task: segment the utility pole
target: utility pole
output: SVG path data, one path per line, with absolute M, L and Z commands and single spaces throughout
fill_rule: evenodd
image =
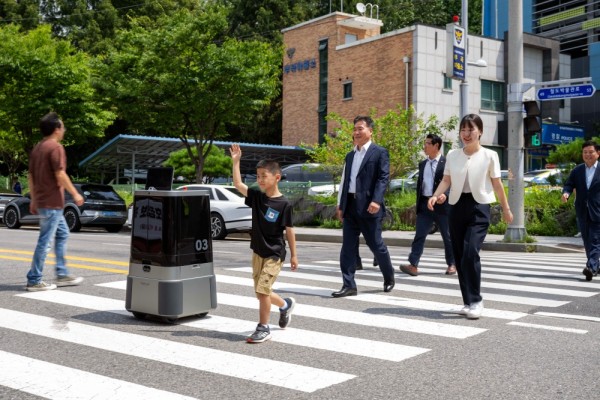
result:
M 465 40 L 465 46 L 464 77 L 460 84 L 460 120 L 469 113 L 468 102 L 468 83 L 467 79 L 468 51 L 468 0 L 462 0 L 461 11 L 461 25 L 464 30 L 463 40 Z
M 509 0 L 509 7 L 508 64 L 508 143 L 508 157 L 509 179 L 508 202 L 513 215 L 513 221 L 507 228 L 504 239 L 506 241 L 522 241 L 526 237 L 524 207 L 524 142 L 523 119 L 523 95 L 524 91 L 523 78 L 523 16 L 521 0 Z

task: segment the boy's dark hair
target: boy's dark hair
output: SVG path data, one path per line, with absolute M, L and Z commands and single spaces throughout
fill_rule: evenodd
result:
M 41 118 L 39 125 L 41 133 L 45 137 L 51 135 L 54 131 L 62 126 L 62 122 L 57 113 L 51 112 Z
M 277 161 L 270 159 L 263 159 L 258 162 L 256 166 L 256 169 L 262 168 L 267 170 L 274 175 L 277 174 L 281 174 L 281 169 L 279 164 Z
M 374 122 L 372 118 L 368 116 L 364 116 L 360 115 L 356 117 L 355 118 L 353 122 L 355 124 L 360 121 L 364 121 L 368 128 L 373 128 L 374 126 Z
M 438 135 L 432 134 L 428 134 L 426 137 L 426 138 L 431 140 L 432 145 L 436 146 L 437 145 L 438 150 L 440 150 L 442 145 L 442 139 Z

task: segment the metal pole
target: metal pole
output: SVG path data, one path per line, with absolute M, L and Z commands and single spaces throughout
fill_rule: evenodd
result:
M 468 0 L 462 0 L 461 15 L 461 20 L 462 26 L 464 30 L 465 50 L 464 77 L 460 84 L 460 118 L 462 118 L 469 113 L 468 102 L 468 82 L 467 78 L 468 42 Z
M 509 181 L 508 202 L 513 215 L 513 221 L 507 228 L 504 239 L 506 241 L 523 241 L 526 235 L 524 208 L 524 184 L 523 180 L 524 170 L 524 146 L 523 123 L 523 105 L 522 100 L 524 91 L 523 78 L 523 36 L 522 32 L 523 22 L 522 4 L 521 0 L 509 0 L 509 27 L 508 50 L 508 115 L 508 160 L 509 174 L 512 173 L 512 177 Z

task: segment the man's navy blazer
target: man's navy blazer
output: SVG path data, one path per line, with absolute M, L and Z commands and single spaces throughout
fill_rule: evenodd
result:
M 371 142 L 360 167 L 356 179 L 356 189 L 354 205 L 356 207 L 356 211 L 360 217 L 371 218 L 383 217 L 385 212 L 384 203 L 384 195 L 387 189 L 389 178 L 389 153 L 386 149 Z M 348 192 L 353 159 L 355 152 L 351 151 L 346 155 L 345 162 L 344 181 L 341 189 L 340 208 L 344 216 L 347 205 Z M 371 202 L 376 202 L 381 206 L 379 212 L 375 214 L 370 214 L 367 210 Z
M 418 205 L 422 195 L 424 174 L 429 159 L 427 158 L 419 163 L 419 175 L 417 181 L 417 195 L 416 193 L 417 199 L 416 203 L 417 205 L 417 213 L 419 213 L 419 209 Z M 443 178 L 443 174 L 445 167 L 446 161 L 446 157 L 443 155 L 441 155 L 436 168 L 433 185 L 433 194 Z M 449 206 L 448 200 L 443 203 L 434 205 L 434 211 L 439 214 L 446 214 Z M 446 195 L 448 194 L 446 191 Z
M 591 221 L 596 222 L 600 222 L 600 161 L 598 164 L 589 189 L 586 184 L 586 167 L 585 163 L 577 165 L 571 172 L 563 187 L 563 193 L 569 193 L 570 196 L 575 189 L 576 194 L 575 204 L 576 212 L 578 217 L 584 217 L 588 213 Z

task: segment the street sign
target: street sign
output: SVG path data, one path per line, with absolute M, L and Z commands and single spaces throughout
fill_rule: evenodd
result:
M 557 87 L 552 87 L 542 88 L 538 89 L 536 95 L 538 100 L 542 101 L 549 100 L 555 100 L 562 99 L 586 97 L 590 97 L 594 95 L 596 89 L 593 84 L 583 84 L 581 85 L 577 85 Z

